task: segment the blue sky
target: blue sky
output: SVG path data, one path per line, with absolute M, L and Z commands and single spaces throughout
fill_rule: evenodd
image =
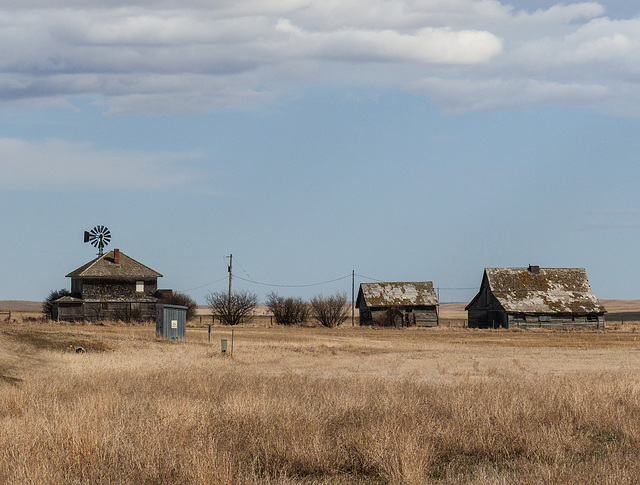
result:
M 622 0 L 567 4 L 517 1 L 300 0 L 108 2 L 65 0 L 0 1 L 0 299 L 42 300 L 51 290 L 70 286 L 65 274 L 95 257 L 95 249 L 82 241 L 83 232 L 99 224 L 108 226 L 113 237 L 110 245 L 164 274 L 159 286 L 186 292 L 203 304 L 208 292 L 226 290 L 226 256 L 234 253 L 234 287 L 257 292 L 262 300 L 270 291 L 307 298 L 343 290 L 350 296 L 352 270 L 357 282 L 430 280 L 441 289 L 441 301 L 469 301 L 475 291 L 444 289 L 478 287 L 484 267 L 584 267 L 599 298 L 638 298 L 636 279 L 640 228 L 640 167 L 640 8 Z

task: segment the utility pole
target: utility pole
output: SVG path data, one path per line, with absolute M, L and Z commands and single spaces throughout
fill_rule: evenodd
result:
M 355 325 L 355 298 L 354 300 L 355 292 L 355 270 L 352 270 L 352 321 L 352 327 L 356 326 Z
M 231 308 L 232 288 L 232 254 L 230 254 L 229 259 L 228 271 L 229 273 L 229 282 L 228 303 L 228 311 L 230 315 Z

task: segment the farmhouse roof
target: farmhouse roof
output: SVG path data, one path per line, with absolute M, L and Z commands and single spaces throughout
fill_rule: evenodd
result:
M 491 291 L 507 312 L 520 313 L 577 313 L 581 314 L 590 313 L 606 313 L 605 309 L 595 296 L 592 291 L 584 268 L 540 268 L 536 266 L 525 268 L 485 268 L 485 274 Z
M 414 306 L 433 306 L 438 304 L 438 300 L 431 280 L 426 282 L 393 282 L 361 283 L 359 291 L 357 305 L 363 297 L 368 307 Z
M 65 276 L 75 278 L 139 279 L 163 277 L 163 275 L 148 267 L 119 251 L 115 250 L 98 257 L 73 271 Z M 118 262 L 116 262 L 115 255 L 118 254 Z

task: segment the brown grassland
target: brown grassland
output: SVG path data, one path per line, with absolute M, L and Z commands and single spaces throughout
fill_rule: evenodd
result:
M 48 323 L 13 322 L 0 325 L 0 483 L 131 484 L 388 484 L 640 484 L 640 333 L 634 323 L 602 331 L 472 330 L 461 328 L 409 329 L 340 328 L 336 329 L 242 326 L 234 330 L 234 356 L 220 355 L 220 339 L 232 337 L 230 328 L 214 327 L 209 341 L 206 327 L 187 329 L 187 342 L 177 343 L 156 340 L 152 325 L 68 325 Z M 81 345 L 87 353 L 73 351 Z

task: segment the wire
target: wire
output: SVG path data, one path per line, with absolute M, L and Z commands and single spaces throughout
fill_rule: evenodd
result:
M 355 274 L 355 276 L 359 276 L 358 277 L 367 279 L 373 281 L 380 282 L 384 282 L 384 280 L 377 279 L 368 277 L 360 274 Z
M 234 261 L 234 263 L 238 265 L 247 276 L 249 278 L 251 278 L 251 275 L 242 267 L 243 266 L 236 261 L 238 260 Z
M 463 287 L 455 288 L 450 288 L 438 287 L 439 290 L 478 290 L 479 287 L 475 287 L 461 288 Z
M 227 276 L 225 276 L 221 278 L 212 282 L 207 283 L 203 285 L 193 288 L 192 288 L 185 290 L 181 290 L 185 292 L 186 292 L 202 288 L 214 284 L 223 280 L 227 279 Z
M 343 280 L 352 276 L 351 274 L 338 278 L 321 282 L 309 284 L 297 285 L 292 285 L 272 284 L 259 282 L 249 279 L 244 278 L 236 275 L 234 275 L 234 278 L 244 281 L 259 285 L 273 287 L 299 288 L 306 287 L 318 286 L 338 281 Z

